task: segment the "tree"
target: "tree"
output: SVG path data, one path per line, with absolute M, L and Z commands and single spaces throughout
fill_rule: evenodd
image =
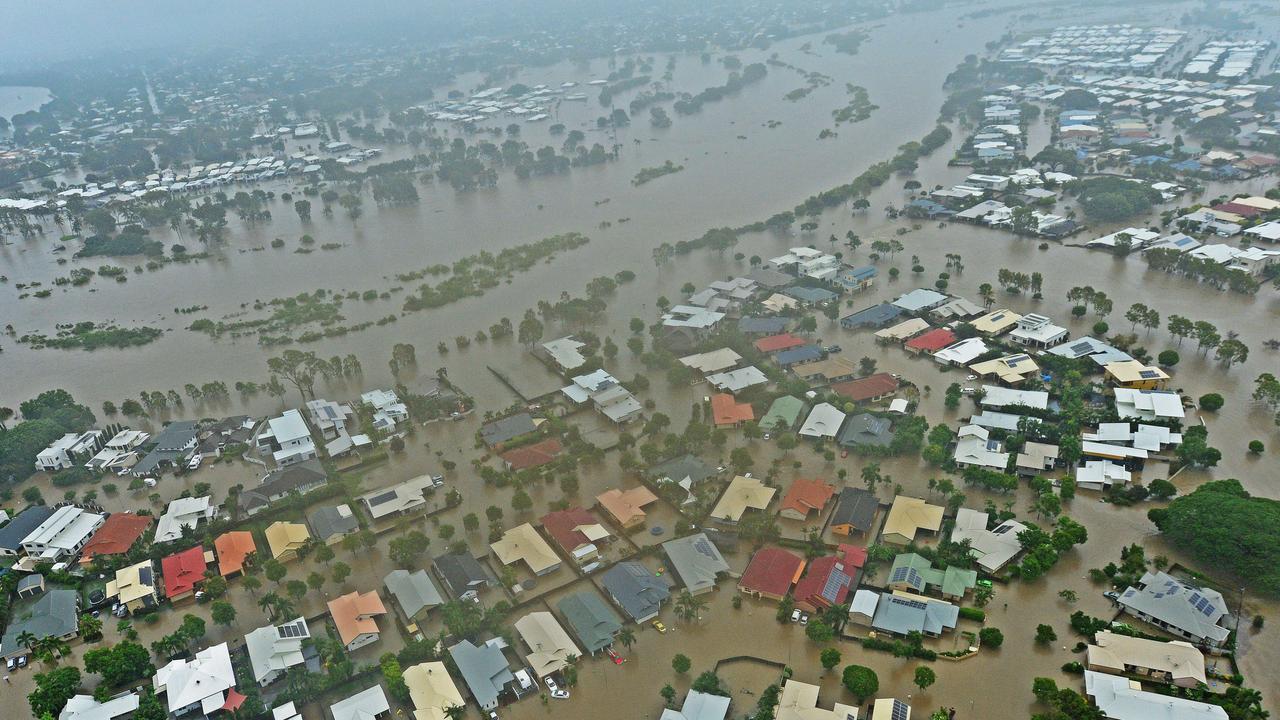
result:
M 27 696 L 33 717 L 40 718 L 44 716 L 57 717 L 69 699 L 79 692 L 81 681 L 80 671 L 74 667 L 63 667 L 43 673 L 37 673 L 34 678 L 36 689 Z M 14 710 L 10 705 L 10 711 Z
M 1247 361 L 1249 353 L 1249 349 L 1243 342 L 1236 338 L 1230 336 L 1226 339 L 1221 341 L 1217 348 L 1216 354 L 1216 358 L 1225 365 L 1228 369 L 1237 362 L 1242 363 Z
M 815 619 L 807 624 L 805 629 L 807 637 L 814 642 L 821 643 L 825 643 L 829 642 L 834 638 L 835 632 L 831 625 L 819 619 Z
M 344 562 L 339 561 L 332 566 L 332 578 L 335 583 L 339 584 L 343 584 L 352 571 L 351 567 Z
M 1052 626 L 1045 624 L 1038 624 L 1035 636 L 1035 643 L 1041 645 L 1048 645 L 1057 640 L 1057 636 Z
M 267 579 L 279 585 L 288 572 L 287 566 L 273 558 L 267 560 L 264 564 L 264 573 Z
M 242 587 L 249 591 L 251 595 L 255 594 L 257 590 L 261 588 L 261 580 L 257 577 L 253 575 L 248 575 L 243 578 L 240 583 Z
M 826 672 L 838 665 L 842 658 L 840 651 L 834 647 L 823 648 L 820 654 L 820 663 Z
M 430 543 L 429 537 L 421 531 L 413 530 L 400 537 L 392 539 L 389 544 L 389 556 L 399 566 L 406 569 L 414 567 L 426 552 Z
M 1003 644 L 1004 638 L 1003 634 L 998 628 L 990 627 L 984 627 L 979 632 L 979 639 L 982 645 L 997 649 Z
M 110 647 L 96 648 L 85 653 L 84 658 L 85 671 L 100 674 L 105 685 L 114 688 L 152 676 L 155 671 L 149 652 L 141 645 L 135 642 L 125 641 Z
M 512 498 L 511 504 L 512 508 L 518 512 L 523 513 L 531 509 L 533 505 L 532 499 L 526 491 L 520 489 L 515 492 Z
M 686 674 L 691 668 L 691 660 L 685 654 L 676 654 L 672 660 L 672 667 L 675 672 L 679 674 Z
M 728 693 L 723 686 L 721 679 L 712 670 L 708 670 L 703 672 L 695 679 L 691 685 L 692 690 L 706 694 L 723 696 L 727 697 Z
M 660 695 L 664 700 L 665 704 L 669 707 L 673 707 L 676 694 L 676 690 L 668 683 L 663 686 L 660 690 Z
M 1170 348 L 1159 353 L 1157 357 L 1157 361 L 1161 366 L 1168 367 L 1173 367 L 1177 365 L 1180 360 L 1179 354 Z
M 268 368 L 272 375 L 282 377 L 296 388 L 304 401 L 314 398 L 314 390 L 315 376 L 322 361 L 318 358 L 314 352 L 305 352 L 293 349 L 285 350 L 280 357 L 267 359 Z
M 636 640 L 634 632 L 630 627 L 624 626 L 618 634 L 617 637 L 618 642 L 622 644 L 624 648 L 629 650 Z
M 914 683 L 923 691 L 936 682 L 936 673 L 930 668 L 926 666 L 918 666 L 914 672 Z
M 229 626 L 235 621 L 236 615 L 236 611 L 234 607 L 231 603 L 224 601 L 214 601 L 210 607 L 211 617 L 214 622 L 220 625 Z
M 289 580 L 286 584 L 286 591 L 288 595 L 296 601 L 301 599 L 307 595 L 307 585 L 303 580 Z
M 682 620 L 689 622 L 698 619 L 702 610 L 706 608 L 706 601 L 698 596 L 694 596 L 685 589 L 676 599 L 673 608 L 677 616 Z
M 844 668 L 842 675 L 842 683 L 857 699 L 860 705 L 868 698 L 875 695 L 879 688 L 878 677 L 872 669 L 858 665 L 849 665 Z

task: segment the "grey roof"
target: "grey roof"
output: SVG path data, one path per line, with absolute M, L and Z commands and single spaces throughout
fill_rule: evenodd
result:
M 836 293 L 822 288 L 803 286 L 796 286 L 785 289 L 782 293 L 803 302 L 824 302 L 829 301 L 837 297 Z
M 52 588 L 28 605 L 19 604 L 0 643 L 0 651 L 9 656 L 20 648 L 17 638 L 25 632 L 29 632 L 37 638 L 60 637 L 76 632 L 78 626 L 77 609 L 78 594 L 74 590 L 63 588 Z
M 674 570 L 691 593 L 697 593 L 714 587 L 719 572 L 728 572 L 729 567 L 718 549 L 705 533 L 698 533 L 663 543 L 663 548 Z
M 822 348 L 816 345 L 804 345 L 779 352 L 774 357 L 775 362 L 782 367 L 787 367 L 794 364 L 807 362 L 816 360 L 822 357 Z
M 354 512 L 349 512 L 345 517 L 336 506 L 325 506 L 315 510 L 307 517 L 308 523 L 314 535 L 323 541 L 336 535 L 345 535 L 358 529 L 359 524 Z
M 167 425 L 155 439 L 155 449 L 162 451 L 176 451 L 185 448 L 195 437 L 197 433 L 197 423 L 193 421 L 173 421 Z
M 958 616 L 958 607 L 949 603 L 930 599 L 918 600 L 884 593 L 880 595 L 872 623 L 874 628 L 900 635 L 905 635 L 912 631 L 935 635 L 940 635 L 944 629 L 954 629 Z
M 592 592 L 579 592 L 564 598 L 557 603 L 557 607 L 565 617 L 587 652 L 594 653 L 612 643 L 615 635 L 621 628 L 621 619 L 599 596 Z
M 894 301 L 893 305 L 908 312 L 917 312 L 931 308 L 946 302 L 948 297 L 936 291 L 925 288 L 918 288 L 905 294 Z
M 468 554 L 460 554 L 452 553 L 437 557 L 434 561 L 434 567 L 444 580 L 449 590 L 455 595 L 460 595 L 470 589 L 489 583 L 489 577 L 476 559 Z
M 744 317 L 739 320 L 738 327 L 739 331 L 746 334 L 755 334 L 759 333 L 772 334 L 778 333 L 784 331 L 788 325 L 788 319 L 783 317 Z
M 275 470 L 268 474 L 260 485 L 246 489 L 240 493 L 237 503 L 242 509 L 249 510 L 269 504 L 272 500 L 296 491 L 303 493 L 327 483 L 328 477 L 320 461 L 314 458 Z
M 889 303 L 882 303 L 858 311 L 846 316 L 840 320 L 842 326 L 850 329 L 865 326 L 882 327 L 901 315 L 903 311 L 899 308 Z
M 1159 620 L 1185 633 L 1191 637 L 1220 643 L 1227 638 L 1230 630 L 1218 624 L 1226 614 L 1227 607 L 1223 596 L 1215 590 L 1190 586 L 1164 572 L 1147 572 L 1139 581 L 1138 585 L 1126 589 L 1117 601 L 1125 608 Z
M 875 495 L 861 488 L 845 487 L 839 493 L 837 506 L 831 517 L 830 525 L 841 525 L 848 524 L 860 531 L 867 532 L 871 530 L 873 521 L 878 508 L 878 500 Z
M 485 644 L 478 647 L 466 640 L 462 641 L 449 648 L 449 653 L 476 701 L 482 708 L 489 709 L 496 707 L 498 696 L 506 685 L 515 679 L 500 648 L 495 645 Z
M 714 467 L 693 455 L 686 455 L 665 461 L 651 468 L 650 475 L 656 478 L 666 478 L 678 482 L 688 477 L 694 486 L 717 473 Z
M 28 508 L 9 521 L 0 531 L 0 548 L 15 553 L 21 548 L 22 541 L 54 513 L 54 509 L 44 505 L 37 505 Z
M 893 439 L 890 420 L 866 413 L 862 413 L 851 417 L 845 424 L 838 435 L 838 443 L 842 446 L 862 445 L 885 446 L 889 445 Z
M 530 413 L 519 413 L 514 415 L 491 422 L 483 426 L 480 431 L 483 441 L 491 447 L 532 432 L 537 428 Z
M 39 573 L 32 573 L 22 577 L 18 582 L 16 588 L 19 595 L 22 595 L 24 592 L 33 588 L 42 589 L 44 586 L 44 577 Z
M 780 271 L 769 268 L 756 268 L 746 275 L 749 279 L 754 281 L 761 286 L 774 288 L 783 287 L 790 284 L 795 281 L 794 277 Z
M 633 561 L 625 561 L 617 564 L 600 576 L 600 583 L 609 594 L 633 620 L 639 621 L 656 614 L 664 601 L 670 597 L 670 590 L 667 584 L 641 563 Z
M 397 569 L 386 575 L 383 581 L 407 618 L 414 619 L 422 612 L 441 605 L 444 600 L 426 570 L 418 570 L 412 573 L 403 569 Z

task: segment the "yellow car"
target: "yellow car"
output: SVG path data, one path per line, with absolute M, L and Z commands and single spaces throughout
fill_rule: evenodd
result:
M 665 633 L 667 630 L 666 626 L 660 621 L 655 620 L 651 623 L 653 628 L 657 630 L 660 633 Z

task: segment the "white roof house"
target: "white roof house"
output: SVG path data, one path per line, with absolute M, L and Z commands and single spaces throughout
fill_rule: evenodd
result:
M 330 706 L 330 712 L 334 720 L 369 720 L 389 713 L 390 706 L 381 684 L 376 684 L 369 688 L 346 698 Z
M 708 329 L 713 327 L 725 317 L 725 313 L 710 311 L 705 308 L 688 305 L 678 305 L 671 308 L 662 318 L 664 326 L 670 328 L 683 327 L 699 329 Z
M 1189 585 L 1162 571 L 1145 573 L 1137 584 L 1126 589 L 1117 600 L 1124 610 L 1187 640 L 1215 647 L 1222 646 L 1231 632 L 1221 624 L 1227 616 L 1226 601 L 1218 591 Z
M 799 430 L 798 435 L 805 437 L 835 437 L 838 433 L 846 418 L 846 414 L 832 405 L 824 402 L 815 406 Z
M 199 707 L 203 714 L 208 715 L 223 708 L 228 690 L 232 689 L 235 683 L 235 677 L 227 643 L 222 643 L 197 652 L 191 659 L 177 659 L 158 669 L 153 679 L 155 692 L 166 694 L 170 715 L 180 715 Z
M 1068 333 L 1067 329 L 1052 323 L 1048 317 L 1030 312 L 1019 319 L 1015 328 L 1010 334 L 1010 339 L 1021 344 L 1046 348 L 1060 343 L 1067 339 Z
M 1142 690 L 1139 682 L 1127 678 L 1085 670 L 1085 692 L 1108 719 L 1116 720 L 1227 720 L 1228 716 L 1225 710 L 1220 706 Z
M 991 438 L 988 429 L 975 425 L 967 425 L 960 428 L 957 434 L 958 438 L 954 454 L 955 463 L 962 467 L 979 467 L 1003 471 L 1007 468 L 1010 454 L 1002 451 L 1000 442 Z
M 639 417 L 643 411 L 643 405 L 613 376 L 603 369 L 599 369 L 591 373 L 572 377 L 573 383 L 561 389 L 561 392 L 576 404 L 581 404 L 590 400 L 598 411 L 616 423 L 624 423 Z
M 1094 490 L 1102 490 L 1116 483 L 1123 485 L 1131 481 L 1131 473 L 1122 465 L 1106 460 L 1092 460 L 1086 462 L 1076 470 L 1076 483 L 1078 488 Z
M 376 389 L 361 394 L 361 403 L 373 407 L 373 424 L 375 428 L 389 431 L 393 430 L 398 423 L 408 418 L 408 408 L 393 391 L 382 389 Z
M 951 537 L 952 542 L 970 541 L 970 554 L 984 570 L 990 573 L 996 573 L 1017 556 L 1023 550 L 1017 535 L 1028 528 L 1017 520 L 1007 520 L 991 530 L 987 530 L 988 514 L 967 508 L 960 508 L 957 512 L 954 528 Z
M 196 529 L 201 522 L 207 522 L 216 516 L 218 508 L 210 503 L 210 496 L 177 498 L 169 504 L 164 514 L 158 519 L 154 542 L 166 542 L 178 539 L 182 536 L 182 527 Z
M 918 288 L 903 295 L 891 304 L 906 312 L 921 312 L 943 304 L 947 302 L 948 297 L 936 291 L 925 288 Z
M 679 710 L 671 708 L 664 708 L 659 720 L 723 720 L 727 716 L 731 698 L 690 690 L 687 695 L 682 706 Z
M 752 386 L 768 383 L 768 379 L 762 371 L 752 365 L 730 371 L 709 375 L 705 378 L 713 387 L 727 392 L 734 393 Z
M 1171 419 L 1181 419 L 1185 417 L 1185 413 L 1180 396 L 1175 392 L 1168 391 L 1140 390 L 1125 388 L 1114 388 L 1115 409 L 1121 418 L 1132 418 L 1146 420 Z
M 280 678 L 290 667 L 304 664 L 303 641 L 311 637 L 305 617 L 298 617 L 292 621 L 278 626 L 271 625 L 255 629 L 244 637 L 255 680 L 263 687 Z
M 1044 391 L 1021 390 L 989 385 L 984 385 L 981 389 L 983 394 L 979 404 L 985 407 L 1001 408 L 1006 407 L 1023 406 L 1043 410 L 1048 408 L 1048 393 Z
M 721 348 L 717 350 L 686 356 L 679 359 L 682 364 L 704 374 L 713 373 L 727 370 L 736 366 L 741 359 L 740 355 L 731 348 Z
M 962 366 L 968 365 L 982 355 L 988 352 L 988 347 L 983 339 L 975 337 L 961 340 L 936 352 L 933 356 L 934 360 L 942 364 Z
M 296 409 L 290 409 L 280 415 L 267 421 L 267 429 L 258 436 L 258 447 L 264 450 L 270 450 L 277 465 L 284 466 L 316 457 L 316 449 L 308 427 L 300 412 Z
M 68 469 L 74 465 L 77 456 L 93 453 L 97 451 L 101 432 L 96 430 L 92 430 L 82 433 L 67 433 L 52 443 L 37 455 L 36 469 L 50 472 L 62 469 Z
M 426 505 L 425 490 L 434 487 L 433 479 L 428 475 L 423 475 L 390 487 L 371 491 L 359 497 L 374 520 L 399 513 L 403 513 Z
M 581 350 L 586 344 L 569 337 L 564 337 L 541 344 L 541 347 L 550 359 L 563 371 L 573 370 L 584 364 L 587 359 L 582 355 Z
M 61 561 L 78 554 L 96 531 L 105 521 L 106 515 L 86 511 L 70 504 L 57 509 L 54 513 L 23 539 L 22 546 L 27 555 L 42 560 Z
M 137 710 L 139 703 L 139 697 L 136 692 L 129 692 L 117 696 L 104 702 L 98 702 L 90 695 L 76 695 L 69 699 L 59 715 L 57 720 L 113 720 L 118 717 L 132 713 Z

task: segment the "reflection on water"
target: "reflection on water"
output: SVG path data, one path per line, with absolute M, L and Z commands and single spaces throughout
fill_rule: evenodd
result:
M 50 90 L 42 87 L 24 86 L 0 86 L 0 117 L 7 119 L 19 114 L 37 110 L 53 99 Z

